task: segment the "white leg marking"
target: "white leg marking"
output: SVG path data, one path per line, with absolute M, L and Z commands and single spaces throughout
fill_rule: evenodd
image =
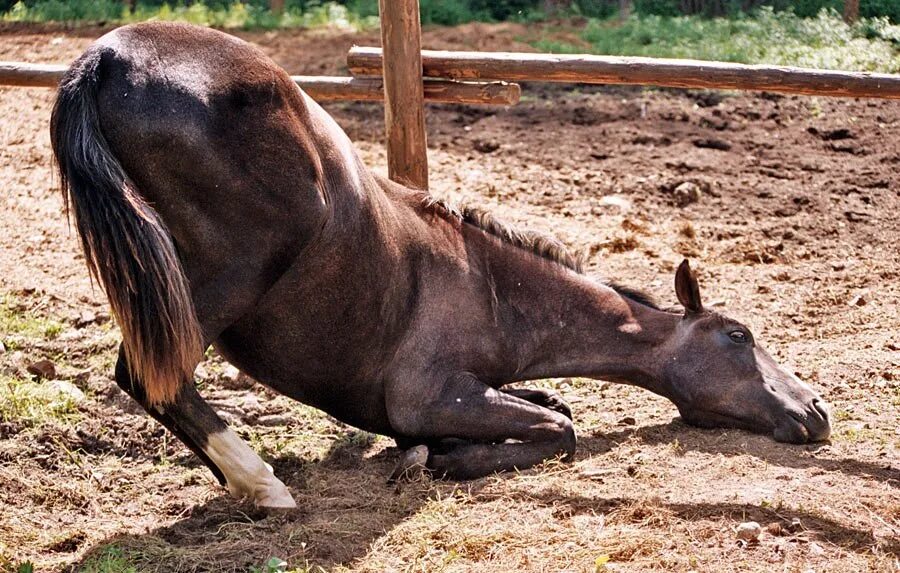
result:
M 236 498 L 250 498 L 256 506 L 274 508 L 295 508 L 296 504 L 285 485 L 273 474 L 271 466 L 263 462 L 253 450 L 231 430 L 226 428 L 226 430 L 209 435 L 204 451 L 225 476 L 229 492 Z

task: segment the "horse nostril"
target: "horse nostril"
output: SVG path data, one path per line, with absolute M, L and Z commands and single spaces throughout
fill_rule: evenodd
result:
M 825 421 L 829 421 L 829 412 L 827 407 L 825 403 L 821 399 L 815 398 L 812 403 L 814 411 Z

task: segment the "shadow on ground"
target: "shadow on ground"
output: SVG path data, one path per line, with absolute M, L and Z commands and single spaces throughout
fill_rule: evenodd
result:
M 631 426 L 614 432 L 602 433 L 582 437 L 579 442 L 580 454 L 602 455 L 613 450 L 625 441 L 635 440 L 648 445 L 670 444 L 676 442 L 681 450 L 728 456 L 751 455 L 772 465 L 797 469 L 817 468 L 829 472 L 838 472 L 881 482 L 900 489 L 900 470 L 887 459 L 882 462 L 865 461 L 848 458 L 831 458 L 831 446 L 827 443 L 798 446 L 777 443 L 765 436 L 755 435 L 738 430 L 702 430 L 688 426 L 678 417 L 668 423 L 637 427 Z
M 174 523 L 142 534 L 111 537 L 96 544 L 68 571 L 77 571 L 115 545 L 141 570 L 178 571 L 245 571 L 276 556 L 294 565 L 317 565 L 326 569 L 365 557 L 374 541 L 417 512 L 436 491 L 429 483 L 405 484 L 401 489 L 388 485 L 385 480 L 398 456 L 397 448 L 388 448 L 367 457 L 367 445 L 338 440 L 321 462 L 311 462 L 287 455 L 274 460 L 275 473 L 286 478 L 299 506 L 294 512 L 270 514 L 222 495 L 194 507 Z M 816 449 L 777 444 L 765 438 L 742 433 L 695 430 L 677 419 L 668 423 L 582 437 L 579 457 L 608 453 L 624 442 L 636 440 L 648 445 L 677 442 L 683 450 L 728 455 L 751 455 L 780 466 L 842 472 L 897 485 L 898 473 L 889 466 L 855 460 L 817 457 Z M 769 508 L 740 503 L 698 503 L 657 503 L 658 507 L 682 521 L 730 519 L 788 523 L 799 518 L 806 533 L 851 551 L 864 552 L 878 543 L 871 531 L 859 530 L 799 509 Z M 552 490 L 522 492 L 512 487 L 503 496 L 555 507 L 569 516 L 584 513 L 608 513 L 638 501 L 627 497 L 591 497 Z M 487 480 L 473 481 L 469 490 L 476 500 L 490 501 L 495 494 L 482 492 Z M 900 552 L 900 539 L 881 540 L 881 547 L 891 553 Z
M 243 502 L 238 502 L 224 494 L 192 507 L 172 524 L 151 530 L 144 534 L 113 536 L 94 544 L 79 561 L 66 570 L 74 573 L 107 556 L 112 546 L 140 571 L 247 571 L 252 567 L 258 567 L 275 556 L 295 566 L 315 565 L 328 569 L 339 563 L 348 563 L 366 554 L 372 541 L 418 510 L 427 499 L 432 488 L 428 482 L 406 484 L 402 487 L 388 485 L 386 479 L 398 457 L 397 448 L 388 448 L 366 458 L 368 445 L 339 440 L 320 462 L 311 462 L 289 455 L 272 460 L 275 473 L 282 477 L 291 490 L 298 505 L 296 511 L 268 513 Z

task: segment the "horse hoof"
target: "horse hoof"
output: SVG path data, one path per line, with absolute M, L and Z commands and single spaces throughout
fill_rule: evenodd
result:
M 404 453 L 388 480 L 388 483 L 395 483 L 399 481 L 412 481 L 427 471 L 427 462 L 429 454 L 429 450 L 427 446 L 423 444 L 409 449 Z
M 550 393 L 547 397 L 547 402 L 544 407 L 559 413 L 572 420 L 572 413 L 570 405 L 557 393 Z
M 280 487 L 273 487 L 263 493 L 254 499 L 254 505 L 262 509 L 269 510 L 289 510 L 296 509 L 297 505 L 285 486 L 279 481 Z

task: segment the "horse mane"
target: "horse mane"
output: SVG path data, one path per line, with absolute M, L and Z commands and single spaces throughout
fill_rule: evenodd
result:
M 531 252 L 540 257 L 574 271 L 579 274 L 583 273 L 583 257 L 572 253 L 558 239 L 536 232 L 519 230 L 499 220 L 486 210 L 466 205 L 457 208 L 446 201 L 429 196 L 425 196 L 422 201 L 426 208 L 446 219 L 454 219 L 471 225 L 497 238 L 507 244 Z
M 625 286 L 614 282 L 606 282 L 605 285 L 611 288 L 620 295 L 633 301 L 656 310 L 663 310 L 658 304 L 653 297 L 644 291 Z
M 486 210 L 465 205 L 458 208 L 446 201 L 424 194 L 422 204 L 430 211 L 446 219 L 453 219 L 472 225 L 510 245 L 533 253 L 543 258 L 583 275 L 583 257 L 572 253 L 558 240 L 547 235 L 531 231 L 521 231 L 499 220 Z M 662 309 L 653 298 L 646 292 L 606 280 L 605 284 L 620 295 L 633 301 L 657 310 Z

